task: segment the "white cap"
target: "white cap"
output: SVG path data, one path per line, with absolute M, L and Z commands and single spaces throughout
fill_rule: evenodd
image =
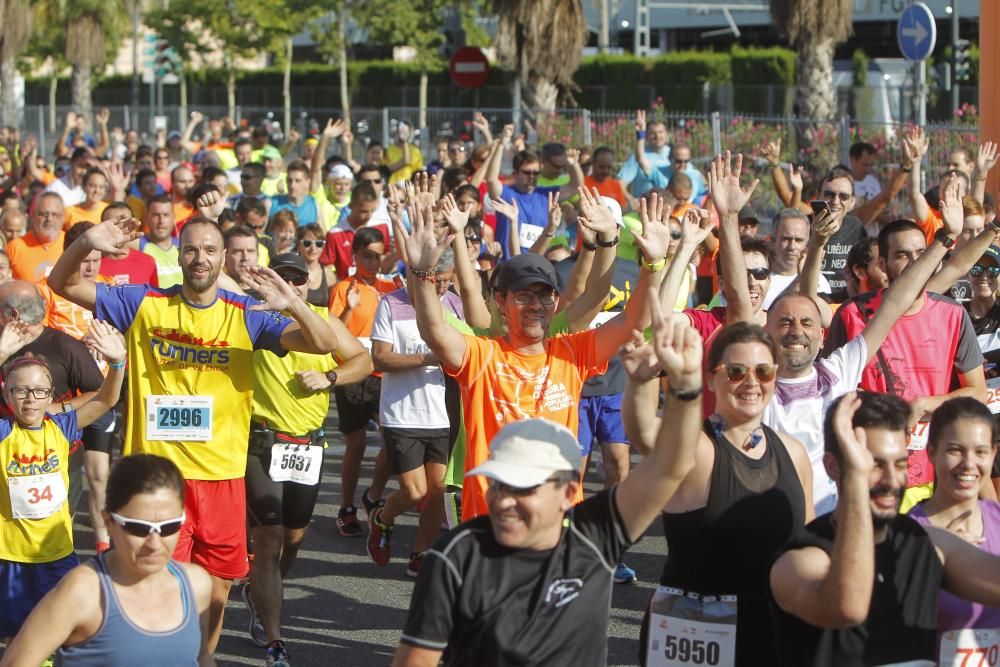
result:
M 328 178 L 333 179 L 349 179 L 353 180 L 353 173 L 349 167 L 339 163 L 332 166 L 328 173 Z
M 623 218 L 623 214 L 621 206 L 617 200 L 607 196 L 600 196 L 600 202 L 610 209 L 613 217 L 617 225 L 620 227 L 624 227 Z
M 495 436 L 489 445 L 490 453 L 487 461 L 466 473 L 465 477 L 481 475 L 515 488 L 528 488 L 545 483 L 555 471 L 578 471 L 582 462 L 582 452 L 576 436 L 566 427 L 544 419 L 528 419 L 506 424 Z

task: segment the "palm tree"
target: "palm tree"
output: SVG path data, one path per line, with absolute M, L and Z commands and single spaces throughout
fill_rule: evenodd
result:
M 776 29 L 787 37 L 789 42 L 798 52 L 796 84 L 796 105 L 799 113 L 815 123 L 833 120 L 836 108 L 836 95 L 833 83 L 833 58 L 836 45 L 845 42 L 852 32 L 853 0 L 770 0 L 770 12 Z M 808 129 L 800 135 L 800 142 L 810 143 L 811 133 Z
M 15 86 L 17 67 L 17 58 L 26 48 L 32 31 L 33 15 L 31 4 L 28 0 L 0 0 L 0 22 L 4 27 L 0 35 L 0 106 L 3 124 L 19 126 L 18 102 Z
M 587 25 L 580 0 L 497 0 L 495 5 L 498 18 L 496 42 L 499 57 L 506 65 L 514 70 L 521 84 L 525 100 L 530 109 L 541 111 L 554 111 L 558 103 L 570 105 L 575 104 L 572 94 L 576 87 L 572 77 L 580 62 L 582 49 L 587 39 Z

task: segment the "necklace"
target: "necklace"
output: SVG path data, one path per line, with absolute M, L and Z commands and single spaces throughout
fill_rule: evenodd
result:
M 741 449 L 747 451 L 753 450 L 762 442 L 764 438 L 762 430 L 760 426 L 758 426 L 748 434 L 739 447 Z M 715 437 L 725 439 L 724 432 L 726 429 L 726 425 L 722 417 L 718 415 L 713 415 L 710 420 Z

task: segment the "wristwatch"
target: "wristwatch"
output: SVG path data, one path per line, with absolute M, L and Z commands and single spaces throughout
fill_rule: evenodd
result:
M 944 228 L 938 230 L 934 235 L 934 240 L 940 242 L 946 249 L 950 250 L 955 244 L 955 239 L 950 236 Z
M 609 248 L 615 247 L 619 241 L 619 236 L 617 234 L 612 240 L 608 241 L 602 241 L 598 235 L 596 242 L 599 247 Z
M 73 410 L 73 406 L 72 403 L 68 402 L 63 402 L 62 405 L 62 411 L 63 413 L 67 413 Z
M 327 378 L 331 385 L 331 387 L 336 386 L 338 374 L 335 370 L 330 370 L 325 373 L 326 378 Z

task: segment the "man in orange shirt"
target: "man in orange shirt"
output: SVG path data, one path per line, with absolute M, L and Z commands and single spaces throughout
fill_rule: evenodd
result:
M 559 302 L 556 273 L 547 259 L 531 253 L 515 256 L 500 266 L 495 293 L 498 307 L 507 324 L 507 334 L 496 338 L 480 338 L 460 333 L 446 323 L 433 283 L 434 268 L 451 239 L 436 239 L 431 208 L 427 207 L 413 215 L 413 231 L 405 237 L 410 267 L 409 272 L 419 333 L 442 364 L 445 373 L 455 377 L 462 389 L 465 426 L 467 433 L 466 472 L 487 460 L 489 443 L 504 424 L 530 418 L 544 418 L 578 432 L 578 406 L 585 379 L 605 368 L 609 358 L 629 339 L 634 329 L 642 329 L 645 305 L 653 275 L 661 275 L 670 238 L 669 227 L 660 209 L 648 217 L 645 205 L 640 206 L 644 233 L 635 235 L 635 242 L 643 254 L 639 282 L 624 311 L 598 328 L 574 334 L 549 337 L 548 329 Z M 463 489 L 462 518 L 467 520 L 489 512 L 485 499 L 486 480 L 479 476 L 467 478 Z M 598 244 L 611 247 L 618 242 L 618 229 L 612 220 L 598 231 Z
M 189 195 L 195 186 L 196 182 L 194 174 L 188 167 L 178 166 L 171 173 L 171 191 L 173 199 L 173 208 L 176 234 L 179 235 L 184 223 L 196 213 L 195 208 L 189 200 Z
M 63 247 L 63 229 L 65 217 L 65 208 L 61 197 L 52 191 L 39 194 L 31 214 L 31 230 L 25 235 L 10 242 L 6 248 L 10 260 L 13 279 L 36 283 L 45 278 L 62 253 Z
M 339 318 L 351 333 L 370 351 L 371 345 L 370 338 L 380 295 L 393 291 L 400 286 L 377 276 L 385 250 L 385 237 L 379 228 L 363 227 L 355 233 L 352 246 L 355 271 L 354 275 L 339 282 L 334 289 L 329 303 L 331 315 Z M 362 382 L 351 385 L 333 387 L 339 420 L 339 430 L 345 435 L 346 449 L 341 467 L 341 505 L 336 523 L 340 534 L 347 537 L 362 536 L 363 530 L 357 519 L 357 510 L 354 501 L 365 445 L 366 429 L 370 420 L 377 420 L 381 393 L 381 375 L 374 373 Z M 376 465 L 375 478 L 385 480 L 388 475 L 387 461 L 381 453 Z
M 594 150 L 591 163 L 591 174 L 586 176 L 584 182 L 587 188 L 596 188 L 601 195 L 609 197 L 617 201 L 623 210 L 631 208 L 629 199 L 620 181 L 612 176 L 614 169 L 614 154 L 612 150 L 604 145 Z

